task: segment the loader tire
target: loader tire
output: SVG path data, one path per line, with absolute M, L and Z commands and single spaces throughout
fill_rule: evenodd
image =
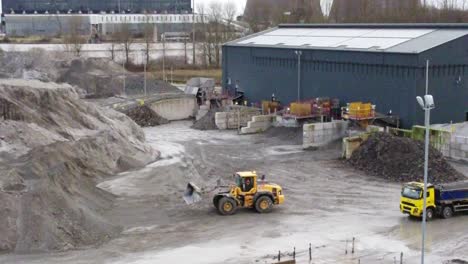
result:
M 222 215 L 231 215 L 235 213 L 237 209 L 237 205 L 235 200 L 227 197 L 224 197 L 220 199 L 218 203 L 218 212 Z
M 258 198 L 255 203 L 255 208 L 258 213 L 268 213 L 272 211 L 273 206 L 273 202 L 271 198 L 267 196 L 262 196 Z

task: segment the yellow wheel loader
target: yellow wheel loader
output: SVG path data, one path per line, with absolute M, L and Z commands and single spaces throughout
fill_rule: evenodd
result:
M 224 190 L 220 190 L 213 196 L 213 205 L 221 215 L 231 215 L 235 213 L 238 208 L 255 208 L 256 211 L 260 213 L 266 213 L 271 212 L 273 205 L 278 205 L 284 203 L 284 196 L 282 189 L 279 185 L 266 182 L 263 176 L 259 181 L 255 171 L 249 171 L 247 172 L 239 172 L 234 175 L 235 180 L 235 184 L 228 186 L 218 186 L 213 189 L 220 189 L 224 187 Z M 184 199 L 188 204 L 192 204 L 202 200 L 202 195 L 209 192 L 208 191 L 204 191 L 192 183 L 189 183 L 184 195 Z

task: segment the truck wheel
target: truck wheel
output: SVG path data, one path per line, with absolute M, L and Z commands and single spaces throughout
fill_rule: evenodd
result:
M 218 212 L 222 215 L 230 215 L 234 214 L 237 208 L 237 206 L 236 202 L 232 199 L 227 197 L 224 197 L 220 199 L 218 203 Z
M 442 211 L 442 217 L 445 219 L 451 218 L 453 215 L 453 211 L 451 207 L 449 206 L 445 206 Z
M 434 216 L 434 212 L 433 208 L 426 208 L 426 221 L 430 221 L 433 220 Z
M 271 198 L 267 196 L 262 196 L 258 198 L 255 203 L 255 208 L 258 213 L 266 213 L 271 212 L 273 206 L 273 202 Z

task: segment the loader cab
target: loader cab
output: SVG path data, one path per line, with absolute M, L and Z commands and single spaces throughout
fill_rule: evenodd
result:
M 255 172 L 240 172 L 236 174 L 236 185 L 240 188 L 243 193 L 255 193 L 257 188 L 257 176 Z

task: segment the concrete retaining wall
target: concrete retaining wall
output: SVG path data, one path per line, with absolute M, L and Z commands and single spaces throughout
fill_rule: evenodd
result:
M 220 112 L 216 113 L 215 118 L 215 122 L 217 127 L 222 130 L 229 129 L 238 129 L 239 127 L 243 127 L 247 126 L 249 121 L 251 121 L 254 116 L 258 116 L 260 114 L 260 110 L 251 110 L 245 111 L 233 110 L 229 112 Z
M 330 143 L 345 136 L 348 125 L 349 124 L 345 121 L 340 120 L 327 123 L 321 123 L 305 124 L 303 127 L 303 149 L 320 147 Z
M 248 121 L 247 127 L 245 127 L 241 128 L 241 134 L 249 134 L 260 133 L 265 131 L 272 126 L 273 121 L 276 117 L 273 115 L 262 115 L 260 116 L 253 116 L 251 121 Z
M 448 156 L 455 159 L 459 159 L 468 160 L 468 137 L 461 136 L 457 136 L 453 135 L 450 144 L 450 150 Z
M 198 105 L 195 97 L 179 97 L 181 98 L 160 99 L 162 100 L 155 101 L 150 104 L 150 107 L 158 114 L 162 117 L 170 121 L 181 120 L 187 119 L 195 116 L 195 115 L 198 110 Z

